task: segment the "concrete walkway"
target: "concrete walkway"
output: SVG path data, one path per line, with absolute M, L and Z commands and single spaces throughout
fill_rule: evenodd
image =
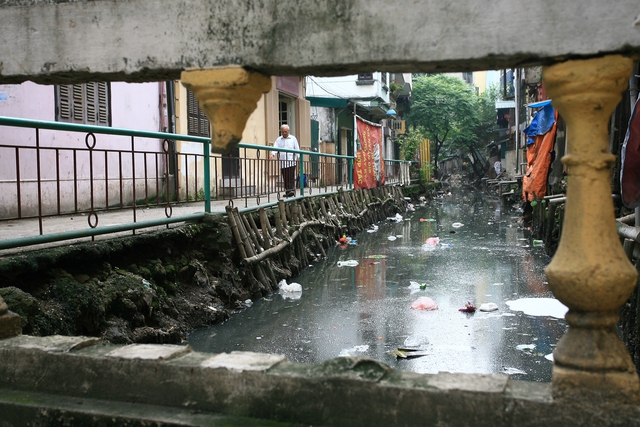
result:
M 98 212 L 98 223 L 96 229 L 111 226 L 157 220 L 168 218 L 164 207 L 140 207 L 135 210 L 135 218 L 133 209 Z M 42 222 L 42 235 L 48 235 L 76 231 L 90 230 L 88 214 L 82 214 L 66 215 L 44 218 Z M 23 219 L 19 220 L 0 221 L 0 244 L 9 240 L 34 238 L 40 235 L 38 219 Z M 39 244 L 31 244 L 14 248 L 0 248 L 0 256 L 13 255 L 27 251 L 31 251 L 48 247 L 62 246 L 92 241 L 92 237 L 84 237 Z M 189 203 L 171 204 L 170 218 L 187 217 L 191 215 L 205 212 L 204 201 Z M 278 203 L 278 193 L 273 193 L 259 198 L 253 197 L 231 199 L 234 207 L 241 209 L 271 203 Z M 338 187 L 304 188 L 305 196 L 316 196 L 322 194 L 329 194 L 337 191 Z M 230 200 L 211 200 L 211 212 L 225 214 L 225 208 L 230 204 Z M 109 239 L 134 234 L 133 230 L 96 235 L 93 240 Z M 184 221 L 172 224 L 149 227 L 136 230 L 135 234 L 150 232 L 165 228 L 180 226 Z M 301 191 L 298 188 L 296 199 Z M 295 198 L 288 198 L 284 200 L 290 200 Z

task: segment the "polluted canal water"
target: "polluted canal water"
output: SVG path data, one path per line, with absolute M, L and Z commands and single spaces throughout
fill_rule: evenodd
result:
M 351 242 L 328 250 L 327 257 L 286 282 L 301 284 L 302 292 L 279 292 L 253 302 L 252 306 L 234 315 L 227 322 L 191 333 L 188 343 L 197 351 L 219 353 L 235 351 L 249 351 L 284 355 L 292 362 L 318 363 L 341 356 L 365 356 L 377 359 L 396 369 L 421 373 L 453 372 L 462 373 L 504 373 L 521 380 L 551 382 L 553 349 L 567 328 L 564 318 L 566 307 L 556 300 L 548 289 L 544 269 L 550 260 L 540 246 L 533 246 L 528 233 L 517 223 L 517 213 L 501 213 L 498 201 L 488 199 L 480 193 L 460 192 L 430 201 L 410 212 L 378 224 L 352 238 Z M 423 303 L 428 297 L 437 307 L 436 311 L 410 308 L 420 297 Z M 461 312 L 470 302 L 475 308 L 495 306 L 495 311 Z M 411 349 L 417 352 L 401 351 L 397 349 Z

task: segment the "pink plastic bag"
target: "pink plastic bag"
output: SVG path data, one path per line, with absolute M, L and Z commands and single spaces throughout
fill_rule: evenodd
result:
M 420 310 L 438 310 L 438 306 L 434 300 L 428 297 L 419 297 L 417 300 L 412 303 L 410 307 L 411 309 Z
M 427 237 L 425 244 L 435 246 L 439 243 L 439 237 L 429 237 L 428 239 Z

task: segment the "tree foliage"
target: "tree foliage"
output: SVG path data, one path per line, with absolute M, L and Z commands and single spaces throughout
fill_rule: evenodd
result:
M 408 125 L 424 130 L 425 137 L 431 140 L 435 168 L 437 172 L 439 157 L 457 154 L 464 155 L 473 147 L 478 147 L 488 144 L 493 136 L 493 130 L 495 122 L 495 91 L 478 96 L 473 87 L 469 85 L 459 78 L 442 74 L 425 76 L 414 76 L 412 94 L 412 107 L 407 117 Z
M 419 126 L 409 126 L 409 127 L 405 135 L 401 135 L 398 139 L 398 142 L 404 159 L 410 161 L 414 160 L 417 151 L 421 144 L 424 139 L 428 139 L 425 132 L 423 128 Z

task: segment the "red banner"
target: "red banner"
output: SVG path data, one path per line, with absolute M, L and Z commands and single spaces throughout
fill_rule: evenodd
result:
M 361 145 L 358 148 L 354 165 L 354 186 L 356 189 L 367 188 L 373 188 L 385 184 L 382 129 L 381 126 L 370 123 L 356 117 L 358 139 Z

